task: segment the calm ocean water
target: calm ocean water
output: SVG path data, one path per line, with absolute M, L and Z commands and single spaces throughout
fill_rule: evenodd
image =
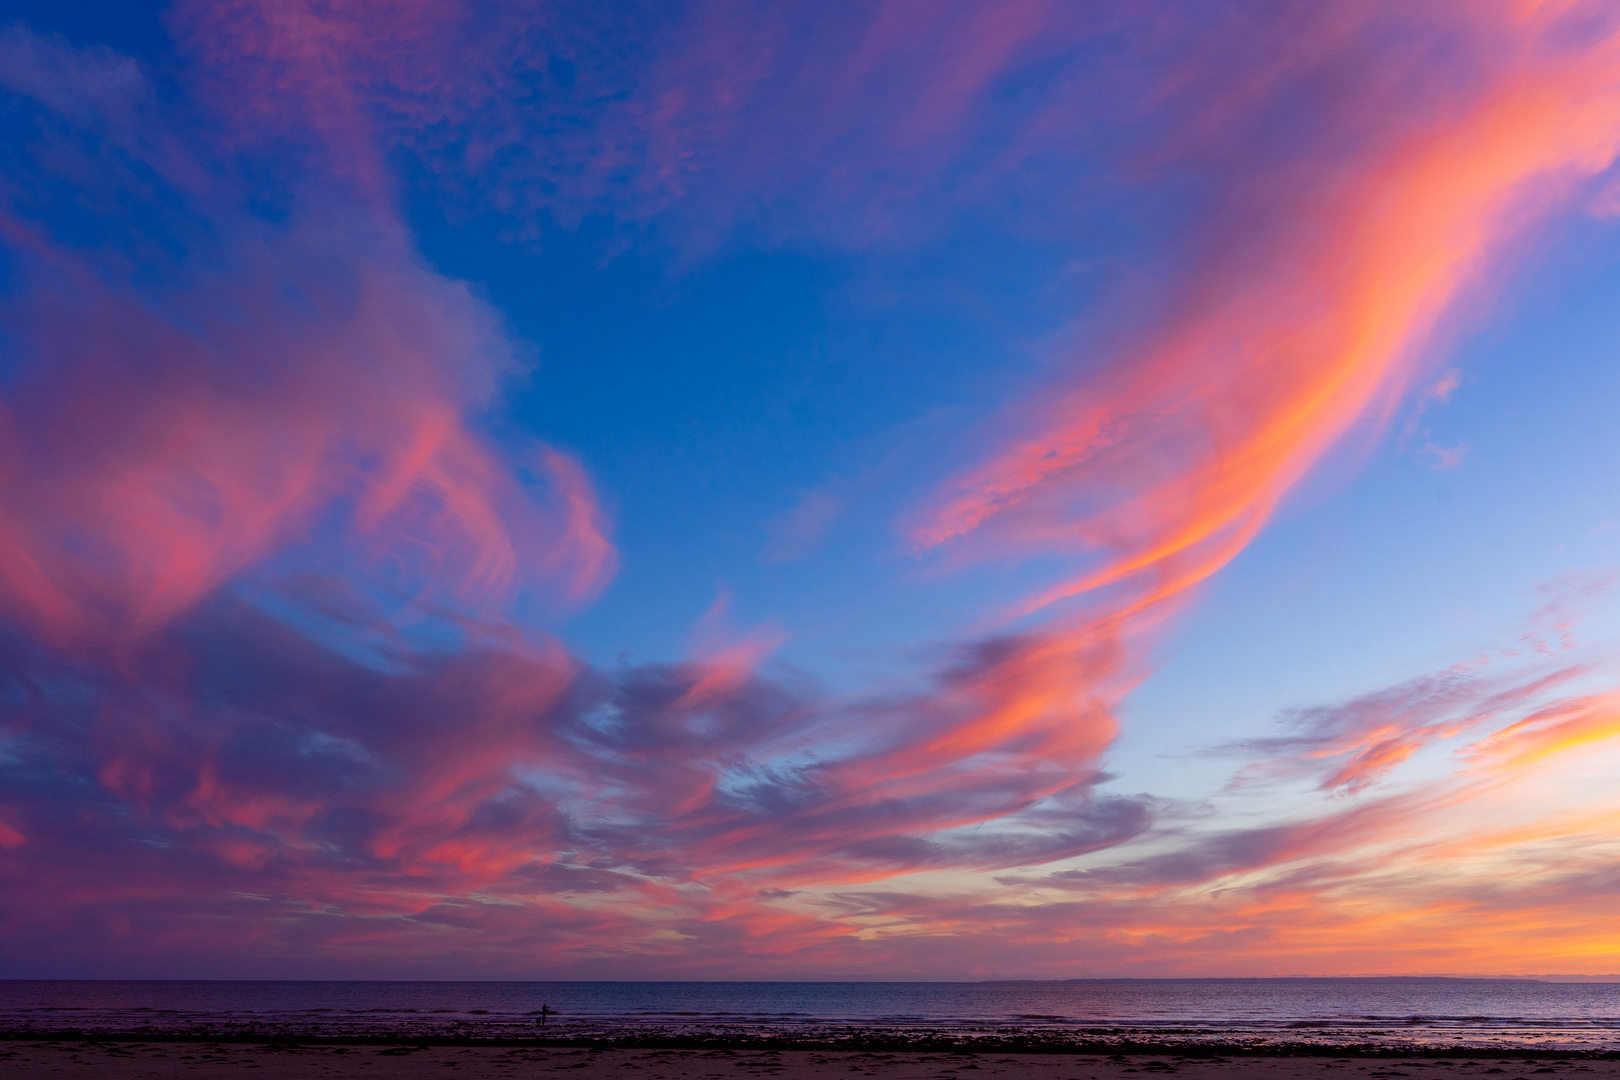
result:
M 1620 983 L 1593 984 L 1405 978 L 1401 979 L 1278 979 L 945 983 L 0 981 L 0 1030 L 171 1031 L 247 1036 L 286 1034 L 316 1035 L 512 1037 L 542 1033 L 535 1014 L 543 1005 L 554 1011 L 542 1030 L 549 1036 L 615 1031 L 837 1033 L 875 1029 L 942 1030 L 968 1035 L 1022 1029 L 1049 1035 L 1255 1042 L 1354 1042 L 1620 1049 Z

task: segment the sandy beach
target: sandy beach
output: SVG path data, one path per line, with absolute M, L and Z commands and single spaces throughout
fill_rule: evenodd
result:
M 17 1041 L 0 1044 L 0 1071 L 13 1080 L 172 1080 L 213 1080 L 250 1075 L 305 1080 L 335 1080 L 339 1078 L 443 1080 L 446 1067 L 462 1077 L 494 1078 L 559 1073 L 582 1079 L 635 1076 L 641 1080 L 729 1080 L 735 1076 L 798 1078 L 867 1076 L 898 1080 L 1001 1075 L 1039 1080 L 1110 1080 L 1176 1073 L 1184 1080 L 1223 1080 L 1261 1075 L 1269 1080 L 1312 1080 L 1338 1074 L 1376 1080 L 1400 1076 L 1452 1080 L 1487 1076 L 1504 1080 L 1531 1080 L 1568 1073 L 1598 1078 L 1620 1077 L 1620 1059 L 1571 1056 L 1398 1057 L 1358 1055 L 1187 1057 L 1171 1053 L 1103 1056 L 1059 1053 L 932 1053 L 704 1048 L 669 1049 L 552 1047 L 361 1045 L 276 1046 L 256 1044 L 65 1041 Z

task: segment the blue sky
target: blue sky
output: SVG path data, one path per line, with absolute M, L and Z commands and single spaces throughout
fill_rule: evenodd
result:
M 13 674 L 3 688 L 0 895 L 37 897 L 0 921 L 11 970 L 38 975 L 781 977 L 1611 971 L 1617 698 L 1615 431 L 1620 34 L 1600 4 L 1169 4 L 1154 19 L 1100 5 L 864 3 L 829 16 L 806 4 L 178 3 L 12 7 L 4 33 L 3 436 L 13 466 L 0 480 L 0 643 Z M 1478 926 L 1518 936 L 1511 951 L 1482 953 Z

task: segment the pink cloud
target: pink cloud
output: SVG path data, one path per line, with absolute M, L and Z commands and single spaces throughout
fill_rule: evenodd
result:
M 1585 666 L 1574 665 L 1554 670 L 1494 671 L 1484 664 L 1463 665 L 1333 706 L 1298 709 L 1285 718 L 1292 732 L 1275 737 L 1249 740 L 1219 747 L 1217 752 L 1257 758 L 1243 768 L 1233 782 L 1239 786 L 1302 775 L 1315 777 L 1319 790 L 1354 795 L 1378 784 L 1389 772 L 1428 746 L 1471 732 L 1541 699 L 1551 691 L 1589 673 Z
M 981 464 L 950 480 L 917 518 L 910 534 L 918 549 L 968 544 L 978 556 L 998 559 L 1047 551 L 1083 557 L 1091 564 L 1017 606 L 1020 615 L 1112 587 L 1130 611 L 1173 600 L 1230 561 L 1266 523 L 1285 494 L 1358 422 L 1381 411 L 1405 385 L 1435 325 L 1529 219 L 1567 200 L 1583 181 L 1609 168 L 1620 148 L 1620 95 L 1615 94 L 1612 36 L 1573 52 L 1559 40 L 1557 20 L 1478 7 L 1461 28 L 1478 46 L 1508 49 L 1469 97 L 1361 132 L 1346 179 L 1312 183 L 1307 172 L 1285 194 L 1261 184 L 1264 212 L 1239 194 L 1222 219 L 1249 221 L 1248 237 L 1214 245 L 1191 269 L 1176 311 L 1112 356 L 1099 376 L 1052 388 L 1018 410 L 1017 436 Z
M 1570 859 L 1564 898 L 1455 880 L 1469 865 L 1522 866 L 1521 840 L 1454 828 L 1447 815 L 1483 804 L 1501 775 L 1357 802 L 1303 821 L 1172 837 L 1157 801 L 1098 792 L 1141 636 L 1246 546 L 1316 462 L 1411 383 L 1435 328 L 1529 222 L 1575 197 L 1620 148 L 1614 37 L 1559 44 L 1558 11 L 1445 5 L 1418 28 L 1456 33 L 1456 71 L 1421 49 L 1386 56 L 1368 45 L 1360 8 L 1233 43 L 1265 52 L 1265 70 L 1185 68 L 1196 18 L 1154 34 L 1152 88 L 1067 76 L 1004 131 L 990 103 L 1038 61 L 1115 30 L 1065 19 L 1063 5 L 971 6 L 956 20 L 901 2 L 825 19 L 821 8 L 697 5 L 630 74 L 599 20 L 560 44 L 510 32 L 515 16 L 399 2 L 181 5 L 176 17 L 222 139 L 205 167 L 181 152 L 125 66 L 29 40 L 23 89 L 56 132 L 115 141 L 118 154 L 77 151 L 76 171 L 168 218 L 144 224 L 105 214 L 106 244 L 70 242 L 14 205 L 2 225 L 23 285 L 6 303 L 27 360 L 7 375 L 0 426 L 0 576 L 7 774 L 0 814 L 1 935 L 58 961 L 150 964 L 165 953 L 257 972 L 674 971 L 815 973 L 853 964 L 939 975 L 938 940 L 970 941 L 950 973 L 1089 962 L 1207 971 L 1241 945 L 1252 966 L 1354 963 L 1371 947 L 1406 965 L 1474 957 L 1454 912 L 1503 928 L 1547 910 L 1569 916 L 1554 945 L 1593 934 L 1605 880 L 1595 860 Z M 478 422 L 514 365 L 499 321 L 468 289 L 425 266 L 394 208 L 388 153 L 403 148 L 514 213 L 568 216 L 611 201 L 625 218 L 663 221 L 699 250 L 764 206 L 769 232 L 855 247 L 904 247 L 1042 156 L 1053 125 L 1091 99 L 1171 112 L 1216 82 L 1226 89 L 1160 129 L 1176 136 L 1136 167 L 1196 169 L 1209 185 L 1158 314 L 1009 414 L 1018 434 L 984 447 L 912 519 L 915 546 L 989 561 L 1058 554 L 1070 570 L 1013 607 L 1045 623 L 942 647 L 905 690 L 831 697 L 808 676 L 767 664 L 769 635 L 718 641 L 689 660 L 600 672 L 509 614 L 525 589 L 581 604 L 614 572 L 609 528 L 584 467 L 554 448 L 497 446 Z M 1328 791 L 1364 792 L 1440 739 L 1518 715 L 1475 750 L 1525 769 L 1613 734 L 1608 697 L 1540 702 L 1572 670 L 1517 678 L 1457 670 L 1299 715 L 1293 733 L 1250 747 L 1267 777 L 1307 775 Z M 1323 124 L 1337 156 L 1252 145 L 1248 117 L 1285 102 L 1325 57 L 1367 72 L 1367 90 Z M 512 88 L 553 54 L 576 68 L 577 96 L 556 80 L 558 121 Z M 998 889 L 966 876 L 1096 855 L 1098 864 L 1011 876 Z M 237 154 L 270 172 L 275 215 L 245 211 L 259 192 Z M 931 895 L 872 883 L 922 873 L 959 875 Z M 834 510 L 809 505 L 783 531 L 810 543 Z M 595 99 L 589 89 L 623 78 L 626 93 Z
M 357 563 L 383 561 L 397 591 L 498 605 L 517 588 L 543 584 L 537 567 L 564 579 L 560 592 L 581 599 L 611 574 L 614 556 L 588 482 L 576 464 L 554 450 L 539 451 L 548 490 L 525 490 L 498 451 L 471 427 L 515 365 L 497 318 L 461 284 L 438 276 L 400 241 L 391 219 L 338 193 L 311 195 L 292 220 L 273 224 L 233 208 L 230 196 L 164 151 L 131 160 L 185 212 L 165 223 L 191 251 L 185 260 L 152 264 L 143 281 L 117 279 L 125 251 L 74 249 L 13 210 L 0 225 L 17 258 L 19 287 L 7 301 L 9 320 L 29 356 L 8 387 L 0 430 L 12 466 L 0 482 L 0 609 L 58 644 L 102 642 L 149 632 L 257 565 L 314 542 L 347 548 Z M 46 117 L 98 133 L 105 122 L 131 123 L 128 102 L 97 102 Z M 153 135 L 122 131 L 133 151 L 170 142 L 153 116 L 141 117 Z M 134 83 L 125 96 L 149 110 L 144 90 Z

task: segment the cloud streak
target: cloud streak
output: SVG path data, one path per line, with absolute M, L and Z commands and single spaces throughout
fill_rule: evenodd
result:
M 1301 481 L 1360 425 L 1376 426 L 1430 357 L 1426 351 L 1527 228 L 1583 196 L 1620 150 L 1620 35 L 1611 17 L 1582 5 L 1440 4 L 1415 15 L 1366 4 L 1296 15 L 1286 26 L 1242 24 L 1231 54 L 1205 55 L 1214 5 L 1179 6 L 1155 32 L 1054 4 L 971 5 L 945 13 L 893 2 L 825 15 L 819 8 L 704 4 L 637 11 L 629 29 L 514 7 L 485 17 L 454 4 L 179 4 L 172 18 L 199 105 L 167 102 L 138 66 L 12 30 L 2 40 L 12 112 L 0 235 L 8 256 L 0 363 L 0 937 L 16 972 L 149 973 L 164 953 L 196 972 L 914 974 L 1210 969 L 1240 954 L 1258 973 L 1378 946 L 1402 964 L 1463 963 L 1455 912 L 1507 925 L 1517 912 L 1565 911 L 1571 929 L 1544 935 L 1548 949 L 1592 932 L 1604 889 L 1603 802 L 1537 809 L 1529 792 L 1542 771 L 1620 733 L 1612 694 L 1554 696 L 1592 673 L 1578 665 L 1500 673 L 1468 665 L 1292 717 L 1286 734 L 1224 746 L 1245 760 L 1238 789 L 1304 780 L 1348 800 L 1303 819 L 1201 833 L 1167 799 L 1103 794 L 1120 702 L 1143 675 L 1143 640 L 1243 550 Z M 585 465 L 560 450 L 514 436 L 501 423 L 502 390 L 520 375 L 522 350 L 468 285 L 444 277 L 417 252 L 401 211 L 395 155 L 408 154 L 445 196 L 475 193 L 518 221 L 518 231 L 601 211 L 701 254 L 745 231 L 859 251 L 904 252 L 982 212 L 1001 229 L 1080 232 L 1075 156 L 1063 147 L 1092 123 L 1103 148 L 1170 191 L 1161 290 L 1037 393 L 941 456 L 943 479 L 904 519 L 907 545 L 922 559 L 1061 568 L 882 690 L 834 691 L 768 658 L 762 637 L 705 648 L 690 660 L 603 669 L 576 656 L 535 613 L 586 605 L 614 576 L 612 530 Z M 768 560 L 806 552 L 841 507 L 824 492 L 781 519 Z M 1450 738 L 1476 739 L 1444 781 L 1372 794 Z M 1529 866 L 1545 845 L 1569 856 L 1535 885 L 1479 889 L 1502 869 Z M 1477 826 L 1469 812 L 1520 798 L 1510 824 Z M 1093 116 L 1124 102 L 1150 141 Z M 1076 62 L 1132 42 L 1128 64 Z M 946 973 L 939 940 L 972 941 Z
M 1620 146 L 1615 37 L 1594 36 L 1575 48 L 1561 41 L 1558 14 L 1479 4 L 1456 27 L 1472 47 L 1506 50 L 1467 94 L 1437 94 L 1442 107 L 1419 110 L 1415 121 L 1370 129 L 1365 114 L 1344 117 L 1355 141 L 1349 161 L 1333 160 L 1329 178 L 1316 157 L 1280 164 L 1285 184 L 1264 183 L 1223 193 L 1221 231 L 1243 222 L 1242 235 L 1214 245 L 1189 274 L 1177 309 L 1106 364 L 1102 376 L 1056 390 L 1021 412 L 1019 428 L 1031 432 L 947 484 L 911 531 L 916 546 L 926 549 L 983 538 L 986 555 L 1003 558 L 1011 551 L 1091 555 L 1095 565 L 1028 598 L 1014 613 L 1027 614 L 1112 587 L 1126 612 L 1172 600 L 1232 560 L 1262 528 L 1284 496 L 1359 421 L 1379 413 L 1402 391 L 1436 324 L 1522 227 L 1610 167 Z M 1386 88 L 1410 96 L 1411 85 Z

